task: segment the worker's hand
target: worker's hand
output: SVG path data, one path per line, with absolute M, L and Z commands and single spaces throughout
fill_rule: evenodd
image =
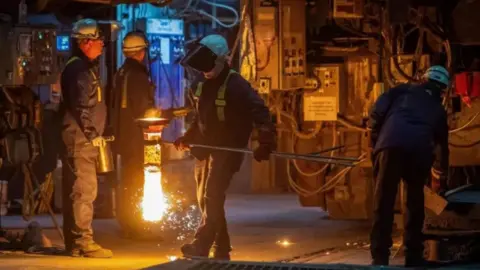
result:
M 270 159 L 270 155 L 273 151 L 274 150 L 272 146 L 268 144 L 261 144 L 255 149 L 253 154 L 255 159 L 257 162 L 266 161 Z
M 106 145 L 106 139 L 101 136 L 94 138 L 91 143 L 92 143 L 93 146 L 98 147 L 102 147 Z
M 184 151 L 189 150 L 190 147 L 189 146 L 185 139 L 185 137 L 181 136 L 183 137 L 178 138 L 174 143 L 175 148 L 179 151 Z

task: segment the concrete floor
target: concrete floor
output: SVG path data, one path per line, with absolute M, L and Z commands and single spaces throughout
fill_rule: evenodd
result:
M 230 195 L 226 207 L 234 251 L 232 255 L 232 260 L 249 261 L 299 261 L 298 256 L 333 247 L 342 246 L 362 240 L 366 240 L 368 235 L 369 223 L 364 221 L 347 221 L 329 220 L 325 212 L 317 208 L 303 208 L 299 206 L 296 195 Z M 115 255 L 114 259 L 87 259 L 48 255 L 27 255 L 20 253 L 4 252 L 0 254 L 2 262 L 0 268 L 7 269 L 139 269 L 168 262 L 171 257 L 180 256 L 179 248 L 186 240 L 177 240 L 177 234 L 171 231 L 163 233 L 164 241 L 151 236 L 148 240 L 135 240 L 120 238 L 119 229 L 115 220 L 95 220 L 94 227 L 96 240 L 102 245 L 113 250 Z M 35 218 L 44 228 L 50 227 L 44 231 L 52 241 L 54 245 L 61 246 L 60 238 L 52 228 L 52 224 L 48 216 L 40 216 Z M 27 223 L 22 221 L 21 217 L 10 217 L 2 217 L 2 226 L 8 228 L 23 228 Z M 277 243 L 286 239 L 293 244 L 286 247 Z

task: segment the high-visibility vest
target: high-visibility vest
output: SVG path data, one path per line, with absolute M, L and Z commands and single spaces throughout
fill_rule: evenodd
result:
M 97 98 L 98 102 L 102 102 L 102 90 L 100 84 L 101 83 L 98 83 L 97 88 Z M 65 66 L 66 67 L 70 64 L 77 60 L 82 60 L 78 57 L 76 56 L 72 56 L 67 62 Z M 90 71 L 95 81 L 99 80 L 98 79 L 98 78 L 93 70 L 90 69 Z
M 231 75 L 237 72 L 233 71 L 235 70 L 230 70 L 225 80 L 218 90 L 217 95 L 217 100 L 216 98 L 215 103 L 217 110 L 217 116 L 220 122 L 224 122 L 225 120 L 225 108 L 227 104 L 225 99 L 225 95 L 227 90 L 227 85 Z M 199 98 L 202 94 L 203 82 L 199 82 L 196 89 L 195 96 Z

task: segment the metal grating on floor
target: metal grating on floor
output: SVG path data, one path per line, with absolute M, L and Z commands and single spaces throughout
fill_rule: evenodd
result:
M 381 270 L 379 269 L 386 270 L 403 269 L 405 268 L 389 267 L 377 267 L 361 265 L 327 264 L 320 265 L 308 264 L 294 264 L 276 263 L 254 262 L 231 262 L 209 261 L 181 260 L 177 260 L 177 261 L 165 264 L 155 267 L 148 268 L 146 269 L 165 270 Z

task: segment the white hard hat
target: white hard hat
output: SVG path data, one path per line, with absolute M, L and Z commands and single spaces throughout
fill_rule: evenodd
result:
M 125 37 L 123 41 L 122 48 L 123 52 L 132 52 L 139 51 L 148 47 L 149 45 L 147 40 L 146 39 L 144 34 L 140 32 L 129 32 Z
M 209 35 L 203 38 L 200 42 L 200 44 L 201 44 L 208 48 L 214 53 L 218 56 L 224 56 L 228 54 L 229 50 L 227 42 L 225 38 L 220 35 L 214 34 L 213 35 Z
M 448 71 L 442 66 L 438 65 L 430 67 L 427 71 L 426 71 L 424 75 L 423 74 L 424 79 L 431 80 L 438 82 L 446 86 L 448 86 L 450 82 L 450 76 Z
M 82 19 L 74 23 L 72 31 L 71 37 L 79 39 L 99 39 L 101 38 L 100 33 L 100 29 L 99 29 L 97 21 L 96 21 L 92 19 Z

